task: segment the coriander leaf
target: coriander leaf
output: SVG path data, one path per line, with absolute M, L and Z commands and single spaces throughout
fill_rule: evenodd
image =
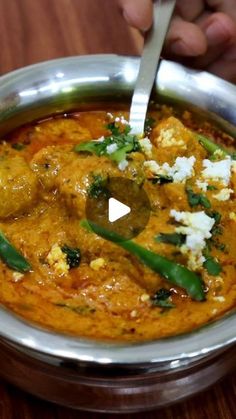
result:
M 19 143 L 13 143 L 11 146 L 12 148 L 18 151 L 19 151 L 23 150 L 26 146 L 25 144 Z
M 86 152 L 94 154 L 98 156 L 105 156 L 118 163 L 126 159 L 128 153 L 134 152 L 142 150 L 141 149 L 139 142 L 136 136 L 129 134 L 130 130 L 130 126 L 126 126 L 122 132 L 113 122 L 107 126 L 111 132 L 111 135 L 104 138 L 100 140 L 93 140 L 83 143 L 76 145 L 73 150 L 76 152 Z
M 215 211 L 209 211 L 211 212 L 207 212 L 207 215 L 210 217 L 215 219 L 215 224 L 219 224 L 221 220 L 221 214 L 219 212 Z
M 79 248 L 72 248 L 66 245 L 65 245 L 61 247 L 62 252 L 66 254 L 66 259 L 68 264 L 70 268 L 74 268 L 79 266 L 80 265 L 81 257 L 81 253 Z
M 179 247 L 185 243 L 186 239 L 186 235 L 179 233 L 169 233 L 171 234 L 165 233 L 160 233 L 159 235 L 155 237 L 155 240 L 158 242 L 163 243 L 172 244 Z
M 159 184 L 172 183 L 173 181 L 173 177 L 165 175 L 160 174 L 156 174 L 158 175 L 155 175 L 155 177 L 147 179 L 149 180 L 154 184 Z
M 227 251 L 226 250 L 226 245 L 224 243 L 220 243 L 216 241 L 213 241 L 213 246 L 214 244 L 215 248 L 223 252 Z
M 189 205 L 192 207 L 200 205 L 206 208 L 211 208 L 211 204 L 207 197 L 202 194 L 196 193 L 190 188 L 186 188 L 186 191 Z
M 216 225 L 216 226 L 214 225 L 211 231 L 212 235 L 212 236 L 217 235 L 222 235 L 223 231 L 223 230 L 222 226 Z
M 104 141 L 106 140 L 100 141 L 96 140 L 92 140 L 75 146 L 74 149 L 75 152 L 86 152 L 100 156 L 105 154 L 105 151 L 108 144 Z
M 161 289 L 157 291 L 151 299 L 154 306 L 156 306 L 166 308 L 173 308 L 176 306 L 171 302 L 170 298 L 171 296 L 171 292 L 168 290 L 164 288 L 161 288 Z
M 120 134 L 120 131 L 119 126 L 117 126 L 115 122 L 112 122 L 108 124 L 107 123 L 106 128 L 111 131 L 112 135 L 116 136 Z
M 222 270 L 222 269 L 221 265 L 211 256 L 208 256 L 206 260 L 203 264 L 204 267 L 210 275 L 215 276 L 219 275 Z
M 94 198 L 97 199 L 102 195 L 107 198 L 111 197 L 110 196 L 110 193 L 106 186 L 107 182 L 107 179 L 102 177 L 101 175 L 93 175 L 94 179 L 93 183 L 89 186 L 88 190 L 88 194 L 90 198 Z
M 212 191 L 213 190 L 217 190 L 217 187 L 216 187 L 212 185 L 208 185 L 207 188 L 207 190 Z

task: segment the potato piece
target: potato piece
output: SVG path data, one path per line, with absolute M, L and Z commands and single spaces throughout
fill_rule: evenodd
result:
M 87 196 L 87 192 L 89 187 L 93 181 L 93 176 L 98 174 L 105 178 L 108 176 L 121 177 L 125 175 L 119 170 L 115 163 L 109 160 L 105 157 L 98 157 L 94 155 L 89 155 L 85 157 L 81 157 L 77 154 L 77 158 L 72 162 L 61 169 L 56 179 L 56 185 L 61 195 L 69 210 L 80 217 L 85 217 L 85 205 Z
M 61 168 L 71 162 L 72 160 L 77 158 L 77 155 L 71 151 L 71 145 L 64 146 L 51 146 L 45 147 L 35 154 L 30 164 L 32 169 L 37 176 L 40 181 L 48 191 L 55 187 L 55 180 Z
M 0 197 L 1 195 L 0 204 L 0 218 L 6 218 L 10 216 L 14 216 L 19 215 L 27 211 L 31 207 L 37 196 L 38 185 L 36 177 L 24 159 L 18 155 L 14 157 L 2 157 L 0 160 Z

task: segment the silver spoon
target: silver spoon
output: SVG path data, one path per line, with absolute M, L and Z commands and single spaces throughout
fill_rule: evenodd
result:
M 151 92 L 153 86 L 162 49 L 171 18 L 175 5 L 175 0 L 157 0 L 153 6 L 154 15 L 152 28 L 150 30 L 147 34 L 145 39 L 143 51 L 141 58 L 139 71 L 132 99 L 129 123 L 131 127 L 131 133 L 137 135 L 142 135 L 144 132 L 144 127 L 149 100 Z

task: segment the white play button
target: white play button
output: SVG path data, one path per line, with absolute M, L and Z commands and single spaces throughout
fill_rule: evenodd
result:
M 96 185 L 97 189 L 95 190 L 96 194 L 88 194 L 86 201 L 86 217 L 89 223 L 91 221 L 91 229 L 95 225 L 107 230 L 111 233 L 114 233 L 123 240 L 130 240 L 137 236 L 142 231 L 143 231 L 149 220 L 151 208 L 150 202 L 144 189 L 138 184 L 135 181 L 121 177 L 109 177 L 100 184 Z
M 114 198 L 109 198 L 108 205 L 108 214 L 109 222 L 114 222 L 123 217 L 131 212 L 131 208 Z

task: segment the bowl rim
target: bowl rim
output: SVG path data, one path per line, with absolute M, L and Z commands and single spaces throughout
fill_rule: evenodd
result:
M 39 353 L 55 357 L 89 363 L 94 363 L 103 365 L 118 364 L 126 365 L 130 364 L 140 365 L 170 362 L 171 368 L 176 368 L 181 360 L 189 360 L 204 357 L 214 351 L 227 347 L 236 341 L 236 331 L 235 312 L 227 315 L 219 320 L 206 325 L 189 333 L 162 339 L 155 341 L 129 344 L 103 343 L 89 339 L 73 337 L 44 329 L 39 326 L 27 322 L 3 307 L 0 310 L 1 325 L 0 330 L 0 337 L 13 345 Z M 36 80 L 39 75 L 49 78 L 60 68 L 67 72 L 70 67 L 77 71 L 78 77 L 85 72 L 84 68 L 89 69 L 90 73 L 96 75 L 99 69 L 104 69 L 104 73 L 113 80 L 118 74 L 121 79 L 127 65 L 132 72 L 131 80 L 127 82 L 130 90 L 137 76 L 139 58 L 119 56 L 111 54 L 94 55 L 62 58 L 35 64 L 16 70 L 5 75 L 0 78 L 0 101 L 11 84 L 12 79 L 15 85 L 22 80 Z M 159 93 L 167 97 L 173 89 L 169 88 L 166 74 L 174 73 L 177 75 L 174 79 L 175 84 L 180 78 L 184 82 L 178 91 L 180 98 L 186 88 L 191 91 L 193 82 L 199 86 L 203 80 L 215 86 L 217 92 L 216 113 L 236 124 L 236 113 L 225 114 L 226 110 L 230 108 L 236 97 L 236 87 L 225 81 L 205 72 L 188 69 L 181 65 L 170 61 L 162 60 L 157 74 L 156 87 Z M 212 98 L 206 90 L 202 94 L 205 99 L 206 107 L 211 110 Z M 199 106 L 202 102 L 196 99 L 194 105 Z

